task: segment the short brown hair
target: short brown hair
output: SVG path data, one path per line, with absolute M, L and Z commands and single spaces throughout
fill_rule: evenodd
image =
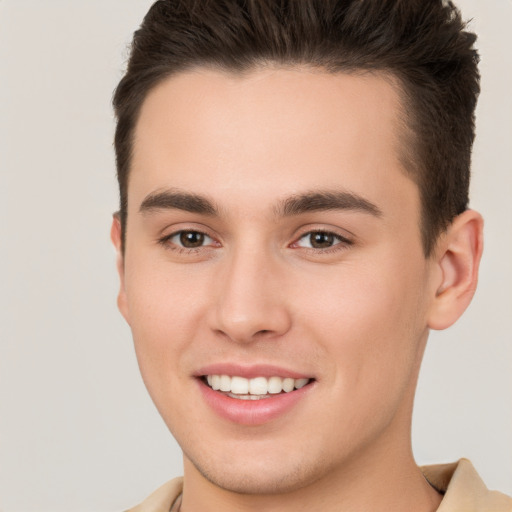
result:
M 404 121 L 410 136 L 404 136 L 402 156 L 407 170 L 419 187 L 422 206 L 421 234 L 425 256 L 430 255 L 438 236 L 456 216 L 467 208 L 472 144 L 474 137 L 474 112 L 479 91 L 478 55 L 473 46 L 477 36 L 467 30 L 453 2 L 441 0 L 158 0 L 152 6 L 134 36 L 126 73 L 114 93 L 113 103 L 117 120 L 115 147 L 120 196 L 120 215 L 124 241 L 127 217 L 127 191 L 134 132 L 141 106 L 149 91 L 171 75 L 200 65 L 240 73 L 268 63 L 283 65 L 308 65 L 329 73 L 363 71 L 387 72 L 400 83 Z

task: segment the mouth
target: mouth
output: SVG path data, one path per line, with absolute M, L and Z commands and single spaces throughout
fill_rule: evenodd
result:
M 317 379 L 310 374 L 301 372 L 275 365 L 261 364 L 246 365 L 228 362 L 220 362 L 200 368 L 195 375 L 201 395 L 209 410 L 222 420 L 234 424 L 249 426 L 260 426 L 284 418 L 290 418 L 304 410 L 311 404 L 311 396 L 317 386 Z
M 235 375 L 231 376 L 223 374 L 211 374 L 209 375 L 203 375 L 201 379 L 209 388 L 231 398 L 242 400 L 254 401 L 276 397 L 276 396 L 290 393 L 308 386 L 314 380 L 309 378 L 296 378 L 278 376 L 247 378 Z

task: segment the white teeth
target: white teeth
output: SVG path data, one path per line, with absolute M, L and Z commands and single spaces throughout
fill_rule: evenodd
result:
M 299 389 L 305 386 L 309 381 L 309 379 L 303 378 L 301 379 L 297 379 L 295 382 L 295 388 L 298 389 Z
M 253 395 L 264 395 L 268 393 L 268 383 L 266 378 L 262 377 L 258 377 L 249 380 L 249 393 Z
M 225 375 L 221 375 L 220 378 L 220 390 L 225 392 L 229 392 L 231 389 L 231 380 L 229 376 Z
M 284 391 L 287 393 L 305 386 L 311 380 L 306 378 L 297 379 L 274 376 L 269 378 L 259 377 L 249 379 L 239 376 L 217 375 L 207 375 L 206 378 L 208 384 L 212 389 L 227 392 L 229 396 L 236 395 L 236 398 L 240 398 L 248 400 L 255 399 L 272 394 L 278 394 Z
M 231 385 L 229 391 L 235 394 L 244 395 L 249 394 L 249 380 L 239 376 L 235 376 L 231 378 Z
M 263 399 L 270 398 L 270 395 L 266 394 L 265 395 L 249 394 L 242 395 L 238 394 L 228 393 L 228 397 L 244 400 L 258 400 Z
M 291 378 L 287 378 L 283 379 L 282 387 L 284 392 L 292 392 L 295 386 L 295 380 Z
M 212 384 L 211 382 L 211 387 L 215 390 L 219 390 L 220 388 L 220 383 L 221 379 L 219 375 L 212 375 L 211 378 Z
M 283 381 L 280 377 L 271 377 L 268 381 L 268 392 L 271 394 L 276 394 L 281 393 Z

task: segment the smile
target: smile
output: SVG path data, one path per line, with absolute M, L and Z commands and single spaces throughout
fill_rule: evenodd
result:
M 220 391 L 232 398 L 243 400 L 256 400 L 268 398 L 283 393 L 289 393 L 295 390 L 301 389 L 309 383 L 311 379 L 305 378 L 296 379 L 289 377 L 281 377 L 277 376 L 265 377 L 257 377 L 249 379 L 241 376 L 217 375 L 206 375 L 204 378 L 209 387 L 215 391 Z
M 200 370 L 196 375 L 199 390 L 208 409 L 223 421 L 236 424 L 250 426 L 262 425 L 292 415 L 301 410 L 308 401 L 307 397 L 311 395 L 317 387 L 317 378 L 274 366 L 263 365 L 243 366 L 228 363 L 211 365 Z

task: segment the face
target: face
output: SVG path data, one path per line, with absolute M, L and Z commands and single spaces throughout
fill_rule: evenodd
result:
M 260 69 L 243 76 L 201 69 L 172 77 L 153 90 L 144 102 L 137 127 L 129 186 L 126 246 L 121 275 L 120 309 L 130 325 L 143 378 L 157 408 L 184 451 L 186 471 L 203 476 L 223 488 L 243 492 L 278 492 L 303 487 L 326 476 L 353 469 L 380 453 L 407 451 L 412 400 L 418 369 L 427 334 L 427 317 L 433 289 L 432 263 L 423 256 L 419 226 L 420 199 L 417 188 L 400 165 L 399 96 L 391 81 L 377 75 L 326 74 L 302 69 Z

